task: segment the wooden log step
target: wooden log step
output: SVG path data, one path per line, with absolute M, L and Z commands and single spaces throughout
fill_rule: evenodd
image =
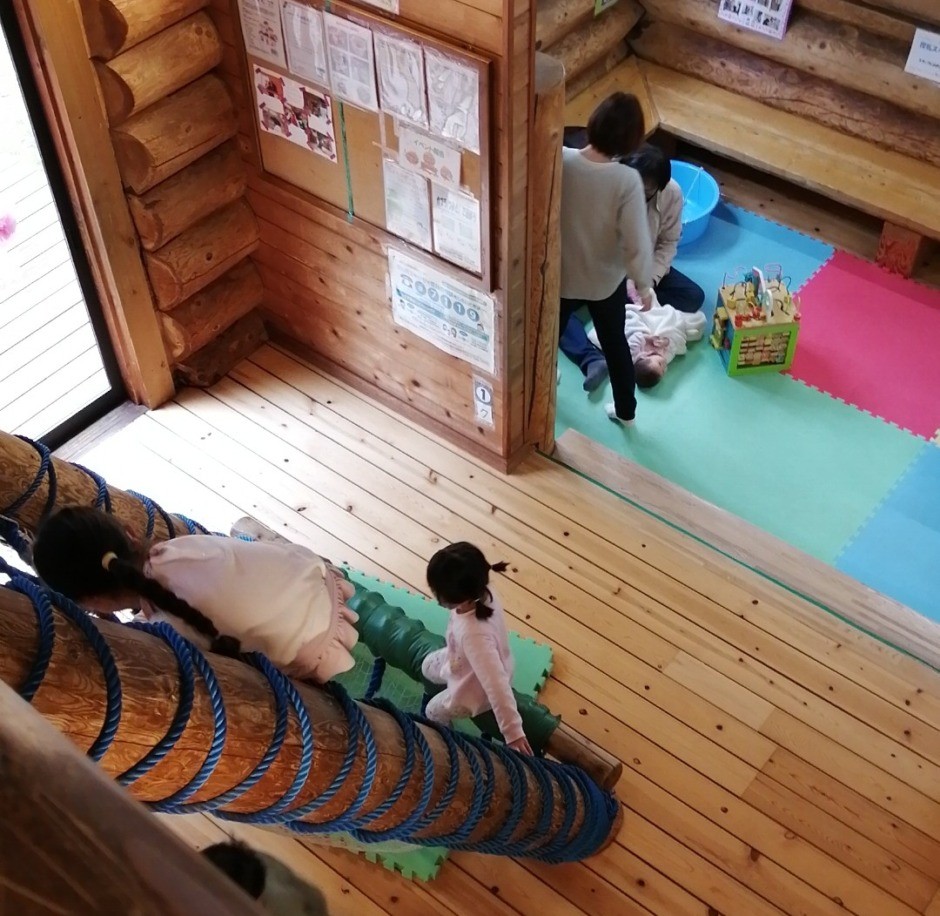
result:
M 165 311 L 173 308 L 203 289 L 252 252 L 257 247 L 259 239 L 259 225 L 250 207 L 244 199 L 231 204 L 204 219 L 157 251 L 145 254 L 144 258 L 158 308 Z
M 647 82 L 636 57 L 629 57 L 579 95 L 567 102 L 565 110 L 565 125 L 585 125 L 594 108 L 604 99 L 615 91 L 623 91 L 636 95 L 643 109 L 645 125 L 645 136 L 649 136 L 660 126 L 660 119 L 651 96 Z
M 594 18 L 594 0 L 539 0 L 536 17 L 536 50 L 543 50 L 558 42 L 568 34 Z
M 236 144 L 233 139 L 140 196 L 129 194 L 127 200 L 143 247 L 148 251 L 155 251 L 206 216 L 244 195 L 247 181 L 247 174 Z
M 876 258 L 878 264 L 888 270 L 906 277 L 911 276 L 917 264 L 923 249 L 925 240 L 921 235 L 908 229 L 886 222 L 880 237 Z
M 854 0 L 796 0 L 795 6 L 824 18 L 862 29 L 873 34 L 910 44 L 913 39 L 916 26 L 909 20 L 862 5 Z
M 555 44 L 544 49 L 547 54 L 563 62 L 567 80 L 572 80 L 589 67 L 612 51 L 628 34 L 643 16 L 643 8 L 634 0 L 620 0 L 617 4 L 595 19 L 590 20 L 581 28 L 571 32 Z
M 235 135 L 237 127 L 233 103 L 223 81 L 213 74 L 209 74 L 142 111 L 112 130 L 112 139 L 123 183 L 136 194 L 141 194 L 168 178 Z
M 940 9 L 935 0 L 866 0 L 868 5 L 882 10 L 894 12 L 933 25 L 940 25 Z
M 765 104 L 836 129 L 843 133 L 936 165 L 940 165 L 940 121 L 930 118 L 916 118 L 904 109 L 878 98 L 850 89 L 673 24 L 659 21 L 651 23 L 629 42 L 639 57 L 757 100 Z
M 204 346 L 253 309 L 261 305 L 264 292 L 259 272 L 250 259 L 245 259 L 217 280 L 170 312 L 161 312 L 159 316 L 168 350 L 174 361 L 182 361 Z
M 213 22 L 205 12 L 199 12 L 122 53 L 108 62 L 94 62 L 110 124 L 115 127 L 132 115 L 187 85 L 215 68 L 222 59 L 223 46 Z
M 604 57 L 588 68 L 572 80 L 566 80 L 566 104 L 604 78 L 630 55 L 630 48 L 626 41 L 621 41 Z
M 257 350 L 268 338 L 265 324 L 258 310 L 253 310 L 233 324 L 214 340 L 174 368 L 174 376 L 178 384 L 204 388 L 212 387 L 222 379 L 237 365 Z
M 177 23 L 206 6 L 208 0 L 79 0 L 90 56 L 102 60 L 108 60 Z
M 713 4 L 704 0 L 643 0 L 651 18 L 684 26 L 700 34 L 724 41 L 781 63 L 831 81 L 838 85 L 877 97 L 914 112 L 933 117 L 940 111 L 940 86 L 904 71 L 910 44 L 891 40 L 796 9 L 792 15 L 785 41 L 776 41 L 752 31 L 736 27 L 717 18 Z

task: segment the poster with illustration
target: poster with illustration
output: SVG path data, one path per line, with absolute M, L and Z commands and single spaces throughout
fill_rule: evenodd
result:
M 253 73 L 260 127 L 263 131 L 286 139 L 334 162 L 337 158 L 331 99 L 325 93 L 280 75 L 255 66 Z
M 380 102 L 382 110 L 402 120 L 427 129 L 428 123 L 423 51 L 418 43 L 398 38 L 379 32 L 374 32 L 374 42 Z
M 328 86 L 329 82 L 322 13 L 318 10 L 292 0 L 283 0 L 281 11 L 283 30 L 289 69 L 291 73 L 322 86 Z
M 374 54 L 371 30 L 329 13 L 323 13 L 324 18 L 332 89 L 336 97 L 357 107 L 372 111 L 378 111 L 378 97 L 376 88 Z
M 792 0 L 719 0 L 719 18 L 732 23 L 781 40 L 785 35 L 792 5 Z
M 459 190 L 461 175 L 461 151 L 457 148 L 449 146 L 438 139 L 419 132 L 400 124 L 398 131 L 399 165 L 414 172 L 418 172 L 435 181 Z
M 466 65 L 447 55 L 429 48 L 425 52 L 426 78 L 429 113 L 429 125 L 432 133 L 454 141 L 464 148 L 476 153 L 480 153 L 479 75 L 476 69 Z
M 241 23 L 246 49 L 250 54 L 282 67 L 287 68 L 281 24 L 277 0 L 238 0 Z

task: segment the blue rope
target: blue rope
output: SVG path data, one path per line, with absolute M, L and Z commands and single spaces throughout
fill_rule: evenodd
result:
M 364 694 L 364 699 L 371 700 L 381 688 L 387 665 L 386 660 L 381 657 L 376 657 L 373 663 L 369 681 Z
M 16 437 L 25 442 L 35 449 L 40 457 L 40 463 L 35 476 L 33 480 L 24 492 L 12 503 L 0 511 L 0 515 L 13 516 L 25 505 L 40 488 L 44 479 L 49 478 L 47 499 L 41 516 L 47 515 L 55 503 L 57 494 L 57 480 L 50 450 L 41 442 L 32 440 L 22 435 Z
M 109 514 L 113 512 L 109 488 L 104 478 L 95 472 L 80 464 L 73 464 L 72 466 L 86 474 L 96 484 L 97 490 L 95 508 L 102 508 Z

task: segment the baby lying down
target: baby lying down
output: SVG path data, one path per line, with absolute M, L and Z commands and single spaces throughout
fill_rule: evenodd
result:
M 687 349 L 687 342 L 701 339 L 707 322 L 706 317 L 701 311 L 690 313 L 681 312 L 672 306 L 656 303 L 645 313 L 628 305 L 626 313 L 625 332 L 633 360 L 637 387 L 644 389 L 653 388 L 665 374 L 668 363 L 676 356 L 684 354 Z M 596 334 L 592 327 L 587 336 L 595 345 L 599 346 Z

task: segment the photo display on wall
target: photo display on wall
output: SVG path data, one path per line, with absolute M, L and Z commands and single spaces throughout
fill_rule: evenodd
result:
M 264 170 L 347 212 L 348 216 L 362 219 L 476 278 L 481 288 L 493 289 L 490 239 L 489 60 L 348 3 L 316 0 L 238 0 L 243 40 L 254 87 L 259 151 Z
M 793 0 L 719 0 L 718 17 L 724 20 L 774 38 L 781 39 L 785 36 Z

